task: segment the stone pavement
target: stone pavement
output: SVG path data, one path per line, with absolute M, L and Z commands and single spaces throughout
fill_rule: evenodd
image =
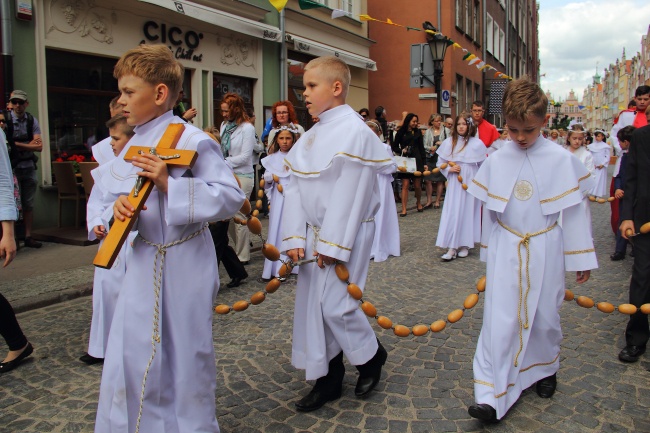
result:
M 260 432 L 270 433 L 313 432 L 455 432 L 476 431 L 505 432 L 650 432 L 650 356 L 631 366 L 619 363 L 616 356 L 624 344 L 625 316 L 584 309 L 573 303 L 565 303 L 561 312 L 565 337 L 562 347 L 558 389 L 553 399 L 540 399 L 532 389 L 526 391 L 500 424 L 485 426 L 467 416 L 466 407 L 473 402 L 472 359 L 481 325 L 483 300 L 462 319 L 440 333 L 417 337 L 400 338 L 370 322 L 390 354 L 379 387 L 368 399 L 358 399 L 352 394 L 357 375 L 355 368 L 348 366 L 342 398 L 312 413 L 296 413 L 292 403 L 310 390 L 303 373 L 290 365 L 293 298 L 292 284 L 287 283 L 260 305 L 239 313 L 215 317 L 213 329 L 218 371 L 217 408 L 221 431 L 235 433 Z M 92 432 L 102 366 L 85 366 L 76 359 L 86 348 L 91 312 L 91 297 L 82 297 L 19 314 L 19 320 L 35 349 L 32 359 L 10 374 L 0 376 L 0 432 Z M 374 303 L 380 313 L 404 325 L 427 324 L 445 317 L 450 311 L 459 307 L 485 269 L 474 248 L 469 257 L 442 264 L 439 258 L 444 251 L 434 246 L 440 210 L 428 210 L 421 214 L 411 210 L 406 218 L 399 218 L 402 240 L 402 257 L 371 265 L 366 299 Z M 567 273 L 567 286 L 577 293 L 618 304 L 627 301 L 627 288 L 632 261 L 610 262 L 614 241 L 609 225 L 609 205 L 592 204 L 594 233 L 601 268 L 593 272 L 590 281 L 576 289 L 573 275 Z M 13 280 L 25 290 L 38 292 L 51 278 L 71 287 L 89 283 L 93 269 L 85 264 L 71 269 Z M 247 268 L 251 277 L 241 288 L 220 290 L 217 302 L 231 304 L 264 288 L 254 277 L 260 276 L 263 260 L 257 252 Z M 6 291 L 4 269 L 0 289 Z

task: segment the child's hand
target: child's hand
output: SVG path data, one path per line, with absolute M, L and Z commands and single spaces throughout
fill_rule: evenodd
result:
M 158 156 L 146 153 L 133 158 L 132 164 L 144 170 L 144 171 L 136 173 L 141 176 L 151 179 L 160 192 L 166 193 L 168 186 L 168 175 L 167 165 Z
M 106 226 L 100 225 L 93 227 L 93 233 L 95 234 L 96 238 L 100 240 L 104 238 L 106 236 L 106 232 L 105 227 Z
M 587 271 L 580 271 L 576 272 L 576 282 L 579 284 L 585 283 L 589 278 L 590 276 L 590 270 L 585 270 Z
M 454 165 L 454 166 L 449 168 L 449 172 L 452 173 L 460 173 L 461 169 L 461 168 L 458 164 Z
M 314 251 L 313 256 L 314 256 L 318 258 L 317 263 L 318 265 L 321 269 L 325 267 L 325 265 L 329 265 L 336 264 L 336 259 L 329 256 L 324 255 Z
M 616 199 L 622 199 L 624 196 L 624 191 L 620 189 L 617 189 L 614 195 Z
M 115 220 L 116 219 L 123 221 L 127 218 L 131 218 L 135 209 L 128 199 L 128 196 L 122 195 L 121 194 L 115 202 L 113 207 Z M 147 208 L 145 204 L 141 210 L 146 210 Z
M 302 248 L 294 248 L 296 249 L 287 250 L 286 254 L 291 260 L 291 261 L 295 263 L 304 258 L 304 249 Z

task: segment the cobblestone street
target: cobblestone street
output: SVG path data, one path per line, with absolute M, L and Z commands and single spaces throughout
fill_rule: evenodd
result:
M 473 403 L 472 360 L 481 326 L 483 299 L 459 321 L 439 333 L 401 338 L 370 321 L 389 354 L 378 389 L 365 400 L 354 397 L 357 370 L 348 364 L 342 398 L 312 413 L 296 413 L 292 403 L 308 392 L 311 385 L 304 380 L 304 373 L 290 366 L 294 291 L 290 281 L 260 304 L 245 311 L 215 317 L 213 329 L 217 363 L 217 411 L 222 433 L 263 432 L 267 433 L 442 432 L 488 431 L 493 432 L 650 432 L 650 354 L 635 364 L 621 364 L 616 357 L 623 345 L 627 317 L 616 312 L 609 315 L 565 301 L 561 312 L 564 336 L 557 391 L 551 399 L 540 399 L 532 388 L 526 391 L 500 424 L 485 425 L 468 417 L 467 406 Z M 0 376 L 0 432 L 93 432 L 102 365 L 87 366 L 76 360 L 86 349 L 91 313 L 91 296 L 85 296 L 19 314 L 19 322 L 35 349 L 32 358 L 12 373 Z M 412 209 L 405 218 L 399 218 L 403 256 L 380 263 L 371 263 L 365 298 L 396 323 L 412 326 L 443 319 L 453 310 L 461 307 L 467 295 L 474 292 L 475 281 L 486 272 L 475 247 L 467 258 L 444 263 L 439 260 L 444 251 L 434 246 L 441 210 L 428 210 L 421 214 Z M 613 263 L 609 258 L 614 249 L 614 238 L 609 223 L 610 205 L 593 204 L 592 208 L 594 232 L 600 267 L 586 284 L 576 288 L 574 273 L 567 273 L 567 287 L 580 294 L 617 305 L 626 302 L 632 258 Z M 216 302 L 231 304 L 264 288 L 256 279 L 260 276 L 264 258 L 256 251 L 247 269 L 250 276 L 246 283 L 235 289 L 224 288 L 229 279 L 221 268 L 222 288 Z M 1 283 L 14 289 L 41 291 L 48 275 Z M 66 272 L 78 276 L 77 285 L 92 282 L 92 264 Z M 85 247 L 90 261 L 97 247 Z

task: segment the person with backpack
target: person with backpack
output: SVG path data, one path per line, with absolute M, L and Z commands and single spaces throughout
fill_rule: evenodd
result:
M 32 248 L 40 248 L 42 243 L 35 241 L 31 235 L 33 220 L 33 207 L 37 184 L 36 167 L 38 159 L 36 152 L 41 152 L 43 147 L 40 127 L 36 118 L 25 110 L 29 105 L 27 93 L 21 90 L 14 90 L 10 96 L 10 102 L 12 106 L 11 121 L 7 123 L 7 134 L 11 149 L 10 156 L 11 164 L 18 181 L 23 209 L 23 215 L 25 230 L 25 237 L 24 246 Z

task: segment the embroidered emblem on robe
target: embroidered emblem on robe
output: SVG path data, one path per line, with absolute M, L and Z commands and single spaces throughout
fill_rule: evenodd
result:
M 525 180 L 520 180 L 515 184 L 514 191 L 514 197 L 521 201 L 525 201 L 531 198 L 533 193 L 533 187 L 531 183 Z

